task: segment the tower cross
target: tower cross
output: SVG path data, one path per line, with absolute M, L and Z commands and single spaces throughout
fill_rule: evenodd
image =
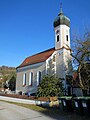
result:
M 60 9 L 62 9 L 62 2 L 60 2 Z

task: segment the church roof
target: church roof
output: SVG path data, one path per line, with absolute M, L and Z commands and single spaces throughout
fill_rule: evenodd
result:
M 21 65 L 16 68 L 18 68 L 30 65 L 37 63 L 43 62 L 49 58 L 53 53 L 55 50 L 55 48 L 50 48 L 52 49 L 49 49 L 45 51 L 39 53 L 28 57 L 23 61 Z

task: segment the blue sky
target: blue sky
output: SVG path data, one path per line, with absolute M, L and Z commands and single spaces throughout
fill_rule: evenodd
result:
M 17 67 L 25 58 L 32 55 L 47 49 L 54 47 L 54 33 L 53 22 L 55 18 L 58 14 L 60 10 L 60 2 L 62 2 L 62 6 L 64 14 L 70 18 L 71 22 L 71 37 L 72 37 L 74 33 L 81 34 L 83 34 L 85 30 L 85 29 L 89 29 L 90 23 L 90 0 L 61 0 L 63 1 L 57 0 L 0 0 L 0 66 L 4 65 Z

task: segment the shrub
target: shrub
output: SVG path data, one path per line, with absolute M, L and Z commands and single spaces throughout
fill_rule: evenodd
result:
M 63 92 L 62 79 L 58 79 L 58 78 L 54 76 L 50 76 L 48 75 L 43 77 L 41 82 L 38 88 L 37 95 L 39 97 L 44 97 L 57 96 L 61 96 Z

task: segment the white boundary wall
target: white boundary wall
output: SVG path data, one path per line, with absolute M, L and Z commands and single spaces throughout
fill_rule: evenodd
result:
M 3 100 L 11 102 L 23 103 L 28 104 L 32 104 L 36 105 L 35 100 L 32 100 L 22 99 L 9 97 L 0 96 L 0 100 Z

